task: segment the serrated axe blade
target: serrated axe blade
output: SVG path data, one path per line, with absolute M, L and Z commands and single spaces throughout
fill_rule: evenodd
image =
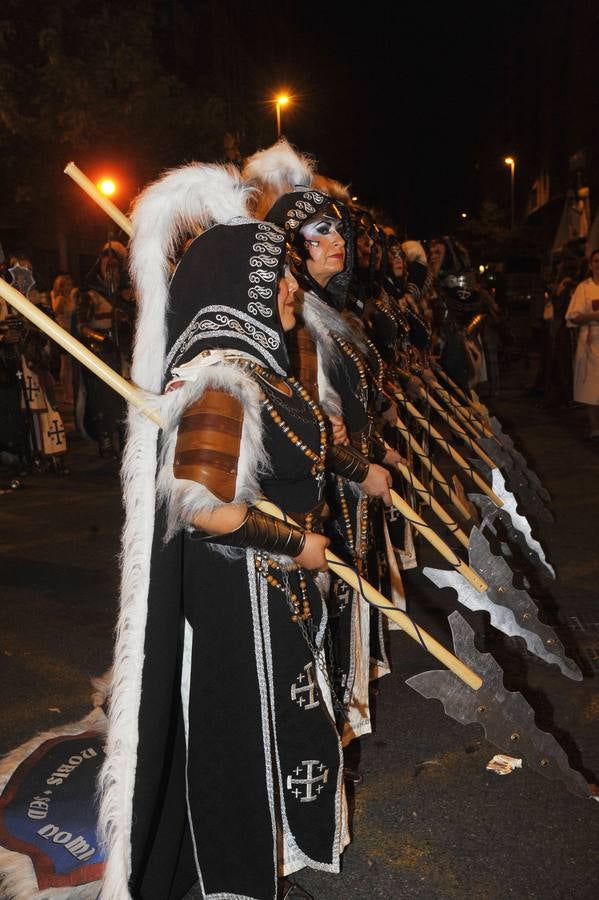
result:
M 483 727 L 487 740 L 506 753 L 523 758 L 529 767 L 549 780 L 561 782 L 570 792 L 579 797 L 588 798 L 592 796 L 589 786 L 582 775 L 571 767 L 564 751 L 552 735 L 539 729 L 534 722 L 534 712 L 521 693 L 508 691 L 503 685 L 503 670 L 489 653 L 481 653 L 476 649 L 473 630 L 458 612 L 453 612 L 449 618 L 456 655 L 483 679 L 482 685 L 476 692 L 449 670 L 428 671 L 408 678 L 406 683 L 427 699 L 438 699 L 442 704 L 446 714 L 463 724 L 478 723 Z
M 493 627 L 510 637 L 518 637 L 523 639 L 529 652 L 550 664 L 557 665 L 564 676 L 577 681 L 582 680 L 582 674 L 576 663 L 567 657 L 563 646 L 553 629 L 538 619 L 538 607 L 528 593 L 515 587 L 512 581 L 513 573 L 505 560 L 492 554 L 488 542 L 477 528 L 472 528 L 469 551 L 470 565 L 487 581 L 488 589 L 484 594 L 479 592 L 461 578 L 455 570 L 441 570 L 425 567 L 422 573 L 439 588 L 450 587 L 456 591 L 458 601 L 472 611 L 487 611 Z

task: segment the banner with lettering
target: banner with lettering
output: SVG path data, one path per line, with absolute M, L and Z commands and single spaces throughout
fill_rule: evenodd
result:
M 0 874 L 1 896 L 13 900 L 41 898 L 96 898 L 103 869 L 103 857 L 97 841 L 96 828 L 97 811 L 95 794 L 97 777 L 104 758 L 103 747 L 107 719 L 99 706 L 80 722 L 41 734 L 6 757 L 0 766 Z

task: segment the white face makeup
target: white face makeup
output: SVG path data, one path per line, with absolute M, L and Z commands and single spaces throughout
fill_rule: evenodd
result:
M 405 267 L 403 254 L 401 248 L 398 246 L 394 246 L 388 251 L 389 264 L 390 264 L 393 276 L 397 278 L 403 277 L 405 273 Z
M 338 228 L 340 224 L 340 220 L 326 215 L 314 218 L 301 227 L 300 231 L 306 242 L 314 242 L 316 245 L 322 238 L 331 237 L 334 233 L 341 238 Z
M 322 215 L 311 220 L 300 229 L 300 233 L 304 241 L 308 254 L 306 265 L 309 273 L 318 284 L 324 287 L 333 276 L 344 270 L 345 262 L 345 241 L 338 229 L 340 225 L 340 220 L 330 216 Z

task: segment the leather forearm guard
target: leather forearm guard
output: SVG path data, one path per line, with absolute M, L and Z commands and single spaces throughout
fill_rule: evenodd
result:
M 351 446 L 339 445 L 331 446 L 327 449 L 326 464 L 327 468 L 335 474 L 344 477 L 353 482 L 360 483 L 364 481 L 368 474 L 369 462 L 365 457 Z
M 212 535 L 204 540 L 222 545 L 243 548 L 247 548 L 296 557 L 302 552 L 305 544 L 305 532 L 294 526 L 265 514 L 252 506 L 241 525 L 234 531 L 221 535 Z

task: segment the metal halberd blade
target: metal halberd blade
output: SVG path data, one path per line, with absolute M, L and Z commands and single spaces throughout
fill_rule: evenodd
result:
M 492 439 L 480 439 L 479 444 L 495 462 L 497 467 L 501 469 L 511 489 L 516 495 L 519 501 L 529 514 L 538 519 L 550 523 L 554 522 L 554 517 L 537 491 L 532 488 L 526 472 L 516 465 L 512 456 L 505 450 L 497 446 Z
M 516 449 L 512 439 L 507 433 L 503 431 L 501 423 L 496 417 L 492 417 L 490 421 L 492 429 L 495 435 L 500 441 L 506 451 L 512 456 L 517 467 L 521 469 L 524 473 L 531 486 L 546 504 L 551 501 L 551 496 L 540 480 L 538 476 L 529 466 L 524 456 Z
M 554 569 L 547 561 L 541 544 L 533 537 L 527 518 L 517 511 L 517 502 L 515 496 L 506 488 L 504 478 L 498 469 L 492 469 L 492 489 L 500 498 L 503 502 L 502 510 L 509 513 L 514 527 L 521 531 L 529 547 L 537 553 L 543 565 L 547 570 L 553 579 L 556 577 Z
M 468 497 L 477 507 L 481 515 L 480 531 L 484 533 L 487 527 L 500 542 L 501 551 L 505 559 L 509 559 L 512 554 L 509 546 L 502 542 L 497 529 L 497 522 L 501 522 L 507 533 L 508 539 L 518 546 L 521 553 L 525 555 L 530 563 L 546 577 L 548 576 L 547 568 L 538 554 L 526 541 L 525 535 L 513 524 L 511 517 L 503 508 L 498 508 L 485 494 L 468 493 Z
M 442 570 L 425 567 L 422 573 L 439 588 L 450 587 L 456 591 L 458 601 L 472 611 L 487 611 L 493 626 L 508 636 L 522 638 L 530 652 L 549 664 L 555 664 L 566 677 L 579 681 L 583 677 L 577 665 L 566 656 L 564 648 L 553 629 L 538 619 L 538 607 L 527 592 L 515 587 L 512 580 L 513 573 L 505 560 L 492 554 L 489 544 L 478 528 L 474 527 L 470 536 L 469 557 L 470 565 L 489 584 L 486 593 L 479 593 L 454 570 Z
M 454 611 L 449 617 L 456 655 L 483 679 L 483 685 L 476 691 L 469 687 L 457 676 L 448 670 L 428 671 L 408 678 L 406 683 L 425 698 L 441 700 L 446 714 L 463 724 L 478 723 L 483 727 L 487 740 L 506 753 L 523 758 L 529 767 L 550 780 L 560 781 L 572 793 L 580 797 L 591 798 L 591 791 L 582 774 L 571 768 L 565 752 L 552 735 L 539 729 L 535 723 L 533 710 L 519 692 L 508 691 L 503 684 L 503 671 L 490 653 L 481 653 L 476 649 L 473 630 L 458 612 Z

